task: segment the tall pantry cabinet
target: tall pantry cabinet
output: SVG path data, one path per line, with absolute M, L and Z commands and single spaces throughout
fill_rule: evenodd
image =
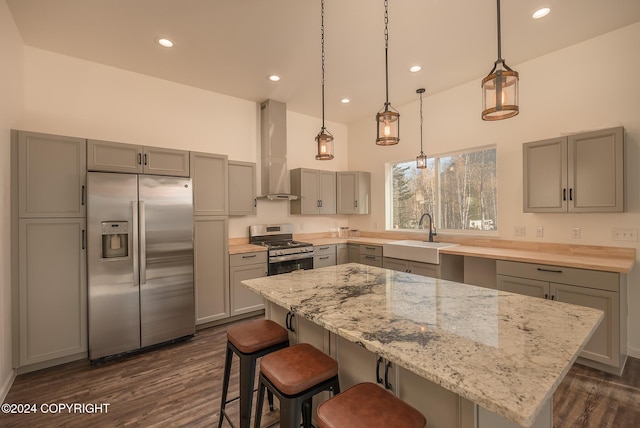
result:
M 51 365 L 87 357 L 86 248 L 86 139 L 50 135 L 13 130 L 12 135 L 12 169 L 11 176 L 12 196 L 11 213 L 12 283 L 13 365 L 24 372 Z

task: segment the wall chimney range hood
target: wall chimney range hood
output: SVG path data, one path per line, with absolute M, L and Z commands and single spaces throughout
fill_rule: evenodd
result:
M 286 157 L 287 152 L 286 127 L 286 103 L 271 100 L 267 100 L 261 103 L 261 195 L 257 199 L 276 200 L 296 200 L 298 196 L 290 194 L 290 185 Z

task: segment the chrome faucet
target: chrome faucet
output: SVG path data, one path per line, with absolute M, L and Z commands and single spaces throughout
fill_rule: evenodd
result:
M 419 227 L 421 227 L 423 223 L 425 217 L 428 217 L 429 221 L 429 242 L 434 242 L 433 237 L 437 235 L 437 234 L 432 226 L 432 218 L 430 214 L 428 213 L 424 213 L 421 217 L 419 221 Z

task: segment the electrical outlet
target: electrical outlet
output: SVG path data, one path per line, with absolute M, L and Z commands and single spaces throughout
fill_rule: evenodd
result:
M 526 227 L 524 226 L 514 226 L 514 236 L 526 236 Z
M 575 227 L 571 228 L 571 238 L 575 239 L 579 239 L 581 235 L 581 231 L 579 227 Z
M 536 231 L 536 237 L 543 237 L 544 235 L 544 230 L 543 226 L 537 226 Z
M 618 241 L 632 241 L 634 242 L 638 240 L 638 233 L 637 229 L 625 228 L 612 228 L 612 239 Z

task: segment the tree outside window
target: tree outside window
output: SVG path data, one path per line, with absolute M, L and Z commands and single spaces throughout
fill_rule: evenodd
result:
M 494 231 L 498 229 L 497 208 L 496 148 L 485 148 L 484 149 L 429 158 L 426 169 L 417 169 L 414 161 L 402 162 L 391 165 L 392 177 L 391 208 L 393 229 L 417 229 L 420 217 L 425 212 L 434 215 L 434 225 L 441 229 L 450 230 L 465 230 Z

